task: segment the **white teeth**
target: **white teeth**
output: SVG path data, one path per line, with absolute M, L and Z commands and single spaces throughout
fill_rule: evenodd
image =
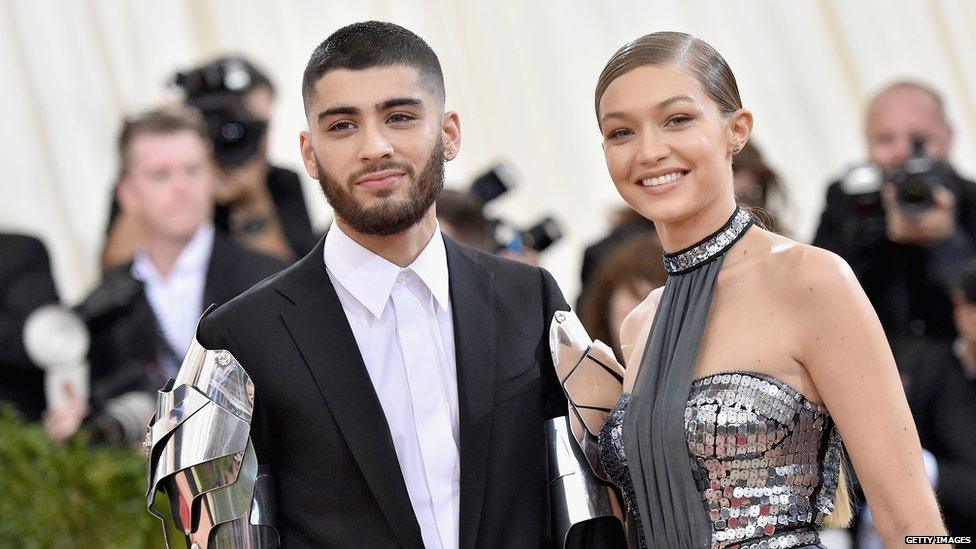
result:
M 658 186 L 673 182 L 681 178 L 684 174 L 680 172 L 674 172 L 669 174 L 657 177 L 640 180 L 644 186 Z

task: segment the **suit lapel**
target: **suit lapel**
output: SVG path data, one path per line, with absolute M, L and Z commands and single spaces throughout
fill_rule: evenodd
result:
M 483 506 L 495 384 L 495 370 L 494 366 L 496 339 L 493 305 L 494 297 L 494 280 L 491 273 L 477 263 L 476 257 L 449 239 L 445 238 L 449 272 L 450 292 L 454 322 L 456 357 L 458 379 L 460 454 L 460 548 L 475 547 Z
M 323 261 L 323 239 L 307 256 L 298 262 L 288 275 L 282 277 L 276 289 L 294 303 L 294 307 L 281 317 L 301 353 L 348 446 L 386 518 L 401 544 L 406 547 L 423 547 L 421 533 L 407 493 L 385 417 L 338 297 L 325 269 Z
M 221 290 L 233 285 L 232 280 L 235 273 L 226 266 L 234 264 L 226 258 L 226 247 L 222 236 L 215 232 L 206 274 L 204 288 L 202 310 L 206 309 L 212 303 L 219 306 L 230 299 Z

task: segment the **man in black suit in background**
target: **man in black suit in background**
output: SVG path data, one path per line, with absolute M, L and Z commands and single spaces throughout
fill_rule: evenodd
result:
M 126 119 L 118 141 L 122 173 L 117 190 L 120 205 L 144 237 L 132 261 L 107 272 L 98 286 L 77 309 L 90 330 L 91 403 L 95 428 L 110 439 L 137 441 L 143 438 L 156 392 L 179 369 L 180 359 L 192 340 L 197 322 L 206 305 L 225 303 L 255 283 L 285 267 L 283 262 L 245 248 L 215 230 L 212 221 L 214 183 L 211 165 L 211 149 L 202 118 L 196 111 L 186 108 L 156 110 Z M 87 403 L 70 402 L 49 410 L 45 421 L 49 434 L 57 440 L 72 435 L 89 411 Z
M 43 244 L 35 238 L 16 234 L 0 234 L 0 293 L 0 403 L 11 404 L 28 420 L 34 421 L 39 419 L 45 403 L 44 386 L 44 372 L 35 366 L 28 356 L 23 343 L 23 330 L 25 321 L 30 314 L 41 306 L 59 303 L 59 298 L 52 275 L 48 254 Z
M 204 318 L 197 333 L 204 348 L 229 350 L 251 376 L 255 393 L 251 435 L 260 465 L 272 473 L 277 494 L 277 529 L 284 547 L 535 548 L 549 544 L 545 420 L 565 413 L 565 399 L 554 375 L 547 338 L 554 311 L 568 308 L 553 278 L 541 269 L 505 260 L 461 245 L 440 234 L 433 204 L 443 185 L 444 162 L 455 158 L 461 141 L 458 113 L 445 112 L 443 78 L 437 57 L 420 37 L 391 23 L 366 22 L 341 28 L 315 49 L 304 73 L 303 94 L 309 130 L 301 133 L 301 150 L 307 171 L 318 180 L 336 215 L 332 228 L 307 257 Z

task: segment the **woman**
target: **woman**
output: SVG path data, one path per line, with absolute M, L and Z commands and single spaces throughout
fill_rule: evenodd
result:
M 628 367 L 623 396 L 601 432 L 602 461 L 626 495 L 640 544 L 647 547 L 817 547 L 819 526 L 834 511 L 830 523 L 847 523 L 850 513 L 841 473 L 841 434 L 886 544 L 897 545 L 908 535 L 943 535 L 945 531 L 922 464 L 920 445 L 890 351 L 876 316 L 848 266 L 832 253 L 792 241 L 755 225 L 750 214 L 736 206 L 731 161 L 749 139 L 754 116 L 742 106 L 734 77 L 723 58 L 705 42 L 683 33 L 662 32 L 641 37 L 615 53 L 600 76 L 594 99 L 609 172 L 620 194 L 631 207 L 654 222 L 664 250 L 669 279 L 629 315 L 621 328 L 621 343 Z

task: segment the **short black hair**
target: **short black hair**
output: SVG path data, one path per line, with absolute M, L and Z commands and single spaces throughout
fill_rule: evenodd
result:
M 970 260 L 964 264 L 960 270 L 956 274 L 953 286 L 953 289 L 961 295 L 965 301 L 972 303 L 976 303 L 976 260 Z
M 409 30 L 393 23 L 376 21 L 367 21 L 352 24 L 337 30 L 316 47 L 311 56 L 304 73 L 302 91 L 306 111 L 314 94 L 316 82 L 330 70 L 341 69 L 362 70 L 367 68 L 403 65 L 416 69 L 423 85 L 442 103 L 445 97 L 443 74 L 437 56 L 424 40 Z

